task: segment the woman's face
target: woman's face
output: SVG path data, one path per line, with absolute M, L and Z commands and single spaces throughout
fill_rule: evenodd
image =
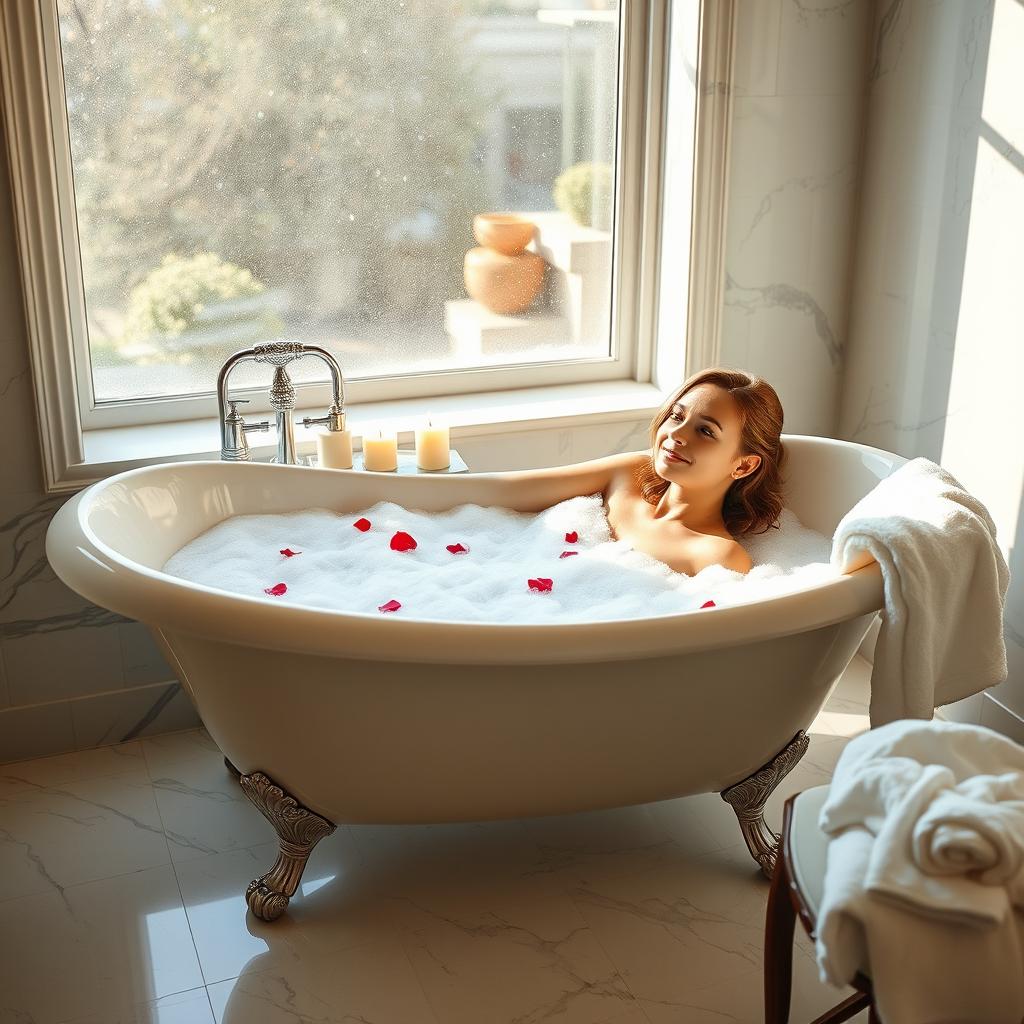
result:
M 666 419 L 657 430 L 654 453 L 654 469 L 663 479 L 689 487 L 709 488 L 748 475 L 756 469 L 761 460 L 758 455 L 746 455 L 740 451 L 742 414 L 730 393 L 714 384 L 704 383 L 693 388 L 677 400 Z

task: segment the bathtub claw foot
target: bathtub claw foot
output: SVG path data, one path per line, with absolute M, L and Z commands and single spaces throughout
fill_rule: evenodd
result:
M 766 877 L 771 878 L 775 867 L 780 838 L 765 822 L 763 812 L 766 802 L 780 782 L 801 759 L 808 748 L 809 738 L 802 729 L 774 758 L 747 778 L 721 792 L 721 797 L 733 807 L 748 849 Z
M 244 793 L 274 827 L 279 839 L 279 852 L 275 864 L 266 874 L 250 882 L 246 890 L 246 902 L 255 916 L 267 922 L 277 919 L 284 911 L 297 888 L 307 861 L 313 849 L 322 838 L 334 832 L 336 826 L 316 813 L 302 806 L 263 773 L 240 774 L 239 781 Z

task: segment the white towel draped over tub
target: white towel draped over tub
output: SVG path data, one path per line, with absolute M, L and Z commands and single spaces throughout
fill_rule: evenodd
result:
M 867 563 L 867 553 L 879 563 L 884 578 L 885 606 L 874 655 L 869 713 L 872 727 L 904 718 L 931 719 L 935 707 L 958 700 L 1004 681 L 1008 673 L 1002 619 L 1010 569 L 996 543 L 995 525 L 985 506 L 962 488 L 953 476 L 929 459 L 914 458 L 881 481 L 842 518 L 835 531 L 830 560 L 843 573 Z
M 866 732 L 851 740 L 839 758 L 818 823 L 829 836 L 822 903 L 818 914 L 816 948 L 821 980 L 846 985 L 860 969 L 871 977 L 878 1011 L 886 1024 L 1020 1024 L 1024 1019 L 1024 747 L 988 728 L 951 722 L 902 720 Z

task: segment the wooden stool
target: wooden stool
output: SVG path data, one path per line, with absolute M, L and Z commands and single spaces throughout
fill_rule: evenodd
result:
M 772 878 L 767 907 L 764 968 L 765 1024 L 788 1024 L 791 994 L 794 923 L 797 915 L 810 938 L 815 939 L 816 915 L 821 903 L 829 837 L 817 827 L 818 815 L 830 788 L 826 784 L 792 795 L 785 803 L 779 854 Z M 870 979 L 858 972 L 851 983 L 857 992 L 815 1020 L 812 1024 L 839 1024 L 868 1007 L 870 1024 L 882 1024 L 875 1008 Z

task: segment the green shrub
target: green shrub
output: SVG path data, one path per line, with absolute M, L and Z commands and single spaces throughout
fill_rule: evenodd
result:
M 233 334 L 240 325 L 247 328 L 244 333 L 254 340 L 275 336 L 283 326 L 273 310 L 252 308 L 251 302 L 231 303 L 264 293 L 264 285 L 255 279 L 249 270 L 226 261 L 213 253 L 200 253 L 186 258 L 171 253 L 131 291 L 119 348 L 144 345 L 153 361 L 190 362 L 192 356 L 186 349 L 184 336 L 194 332 L 193 344 L 219 343 L 222 334 Z
M 553 195 L 557 207 L 570 216 L 579 224 L 606 230 L 610 230 L 613 199 L 613 181 L 611 165 L 604 163 L 578 163 L 568 168 L 557 177 L 554 184 Z

